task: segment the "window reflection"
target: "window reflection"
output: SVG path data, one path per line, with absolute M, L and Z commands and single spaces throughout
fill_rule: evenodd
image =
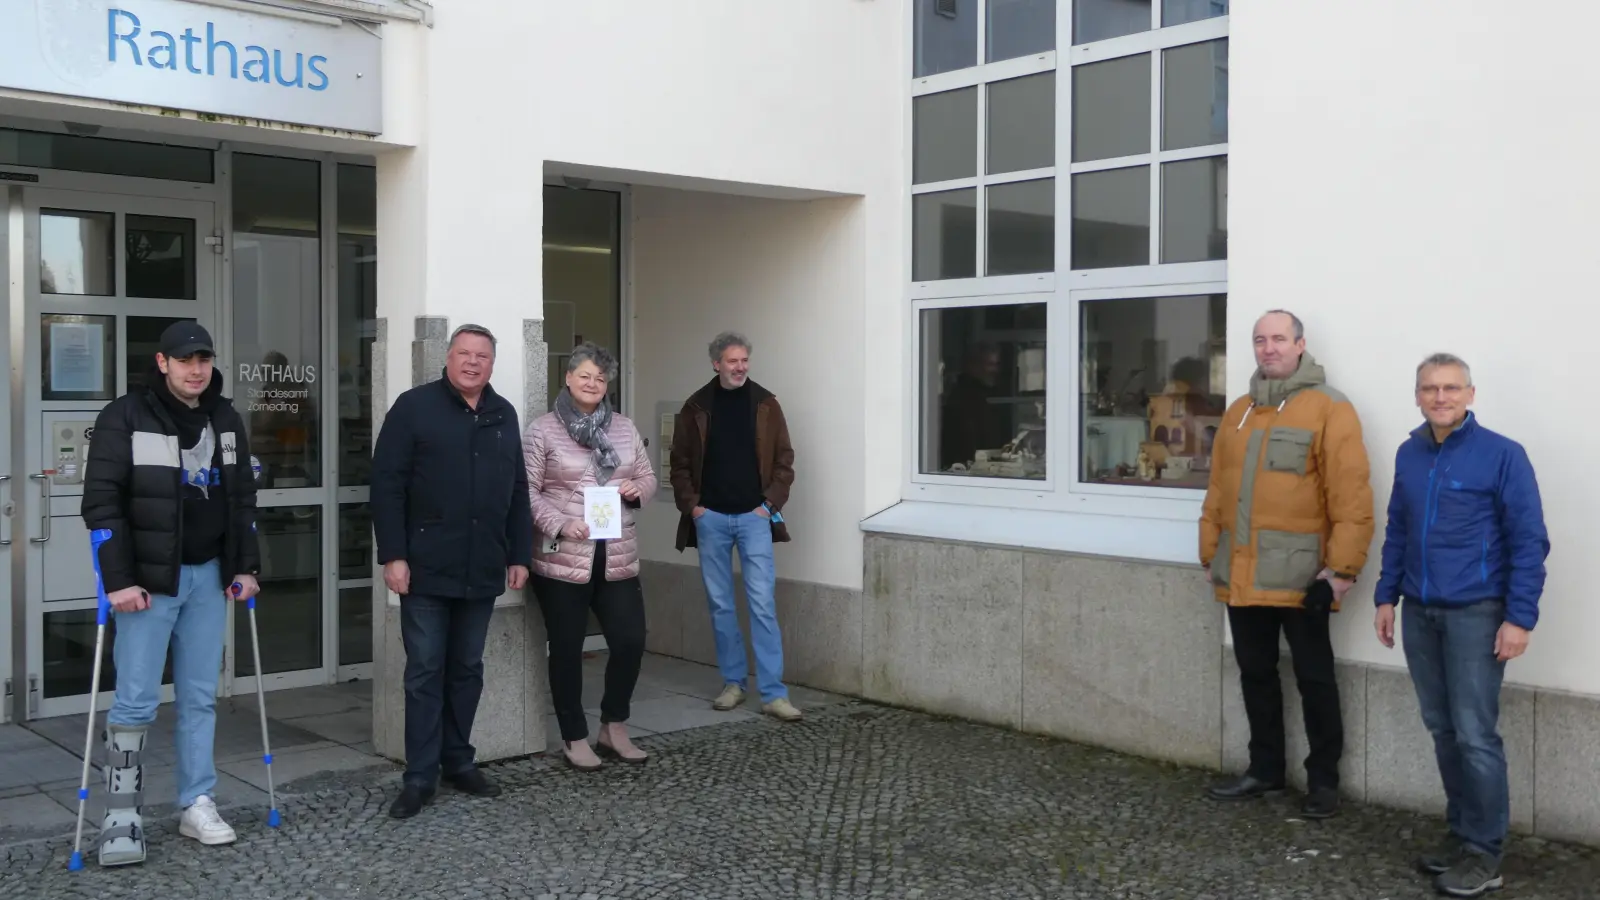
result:
M 92 296 L 115 296 L 115 219 L 112 213 L 42 210 L 39 218 L 40 238 L 40 291 L 45 294 Z
M 214 179 L 213 154 L 211 150 L 162 144 L 39 132 L 0 129 L 0 165 L 7 165 L 202 183 L 211 183 Z
M 978 0 L 914 0 L 914 78 L 971 67 L 978 63 Z
M 322 664 L 321 511 L 317 506 L 259 508 L 257 515 L 258 539 L 262 557 L 261 600 L 257 605 L 258 632 L 261 644 L 262 668 L 267 674 L 320 668 Z M 235 616 L 236 675 L 242 677 L 256 674 L 248 615 Z
M 977 273 L 976 256 L 977 225 L 976 190 L 969 188 L 914 195 L 913 200 L 913 281 L 974 277 Z
M 371 586 L 355 588 L 342 588 L 339 592 L 339 666 L 349 666 L 373 662 L 373 590 Z
M 160 337 L 166 328 L 179 321 L 194 321 L 189 319 L 141 316 L 128 316 L 126 320 L 127 326 L 127 343 L 125 357 L 126 384 L 129 390 L 149 384 L 148 378 L 153 374 L 160 375 L 154 358 L 160 347 Z
M 1094 483 L 1205 489 L 1209 473 L 1212 444 L 1225 409 L 1226 299 L 1225 294 L 1086 301 L 1081 304 L 1081 480 Z
M 371 510 L 369 504 L 344 504 L 339 508 L 338 625 L 339 665 L 348 666 L 372 661 L 373 581 L 375 567 Z
M 126 220 L 125 253 L 125 292 L 128 297 L 159 299 L 193 300 L 197 297 L 196 254 L 196 222 L 192 219 L 170 218 L 129 215 Z
M 926 473 L 1042 480 L 1046 475 L 1046 306 L 1038 303 L 925 310 L 921 318 L 923 357 L 921 468 Z
M 553 404 L 564 383 L 564 375 L 571 348 L 590 340 L 620 355 L 620 193 L 546 186 L 543 193 L 543 280 L 546 299 L 544 325 L 546 342 L 550 348 L 547 403 Z M 622 380 L 620 373 L 610 381 L 608 395 L 614 408 L 620 407 Z
M 1076 0 L 1073 5 L 1075 10 L 1073 44 L 1083 44 L 1148 31 L 1152 26 L 1152 0 Z
M 97 614 L 94 608 L 87 609 L 46 612 L 43 617 L 43 659 L 42 696 L 47 699 L 89 694 L 92 681 L 97 627 Z M 116 616 L 108 620 L 98 691 L 107 692 L 115 689 L 116 677 L 114 646 L 117 638 Z M 173 684 L 172 661 L 170 647 L 163 671 L 162 684 Z
M 338 483 L 343 487 L 369 484 L 373 435 L 372 424 L 373 347 L 376 337 L 377 276 L 376 204 L 375 169 L 369 166 L 340 165 L 338 169 L 338 387 Z

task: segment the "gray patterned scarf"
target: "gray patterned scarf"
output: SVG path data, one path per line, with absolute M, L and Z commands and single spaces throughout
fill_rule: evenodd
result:
M 569 435 L 576 443 L 592 451 L 597 472 L 597 484 L 606 485 L 621 462 L 607 434 L 613 416 L 608 399 L 603 399 L 593 412 L 586 415 L 579 410 L 568 389 L 563 388 L 556 399 L 554 411 Z

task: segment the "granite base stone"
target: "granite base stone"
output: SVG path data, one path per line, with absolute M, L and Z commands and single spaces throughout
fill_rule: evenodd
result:
M 1194 566 L 1147 564 L 1055 553 L 872 534 L 866 535 L 859 697 L 1074 740 L 1142 756 L 1236 773 L 1247 768 L 1248 729 L 1232 649 L 1223 644 L 1224 615 Z M 1600 698 L 1507 685 L 1502 693 L 1501 727 L 1510 775 L 1514 831 L 1600 845 Z M 1343 661 L 1337 667 L 1346 737 L 1340 786 L 1346 796 L 1428 813 L 1443 812 L 1443 791 L 1410 678 L 1404 670 Z M 835 637 L 854 625 L 853 611 L 834 612 L 818 603 L 807 616 L 791 617 L 785 628 L 816 629 L 825 635 L 830 666 L 846 669 L 856 664 L 854 642 Z M 1290 783 L 1304 789 L 1307 747 L 1299 697 L 1286 649 L 1281 666 Z

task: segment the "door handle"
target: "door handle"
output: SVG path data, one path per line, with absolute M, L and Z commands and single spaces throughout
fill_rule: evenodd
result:
M 48 542 L 51 536 L 51 517 L 50 502 L 51 498 L 50 483 L 50 476 L 43 474 L 30 474 L 29 479 L 41 481 L 41 494 L 43 502 L 41 508 L 41 525 L 42 537 L 30 538 L 30 543 L 41 544 Z
M 0 484 L 7 484 L 9 496 L 9 486 L 8 484 L 11 480 L 12 476 L 8 475 L 0 475 Z M 13 541 L 9 538 L 0 539 L 0 546 L 9 546 Z M 5 516 L 9 519 L 9 508 L 10 504 L 8 499 L 5 503 Z

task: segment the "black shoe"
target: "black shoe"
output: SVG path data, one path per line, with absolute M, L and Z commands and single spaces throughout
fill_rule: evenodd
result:
M 502 789 L 498 784 L 491 780 L 478 768 L 472 768 L 451 776 L 447 776 L 445 780 L 457 790 L 461 792 L 483 797 L 496 797 L 502 793 Z
M 392 818 L 403 819 L 415 816 L 421 808 L 432 800 L 435 794 L 434 789 L 426 789 L 413 785 L 405 785 L 401 793 L 390 807 L 389 814 Z
M 1337 789 L 1319 788 L 1309 792 L 1302 804 L 1301 810 L 1303 818 L 1312 819 L 1325 819 L 1333 817 L 1339 811 L 1340 799 Z
M 1448 834 L 1436 847 L 1420 855 L 1416 861 L 1417 868 L 1426 873 L 1436 875 L 1442 874 L 1458 863 L 1465 852 L 1465 848 L 1461 840 L 1453 834 Z
M 1282 792 L 1285 788 L 1283 781 L 1273 782 L 1264 781 L 1247 774 L 1233 781 L 1213 786 L 1208 789 L 1208 794 L 1212 799 L 1226 801 L 1246 800 Z
M 1473 898 L 1503 887 L 1503 879 L 1500 874 L 1498 862 L 1477 853 L 1464 852 L 1454 865 L 1435 879 L 1435 887 L 1441 893 L 1452 897 Z

